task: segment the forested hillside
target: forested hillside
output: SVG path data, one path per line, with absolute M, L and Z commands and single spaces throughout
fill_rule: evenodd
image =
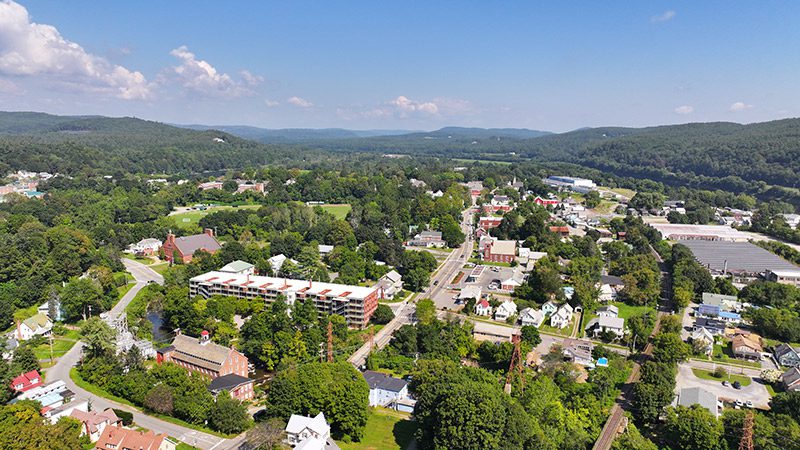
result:
M 112 173 L 122 169 L 131 172 L 160 173 L 197 172 L 284 162 L 298 162 L 311 153 L 291 146 L 275 146 L 256 143 L 219 131 L 195 131 L 133 118 L 115 118 L 80 116 L 56 116 L 38 113 L 0 113 L 0 173 L 19 169 L 66 173 L 73 173 L 87 169 Z M 309 160 L 319 160 L 319 156 Z

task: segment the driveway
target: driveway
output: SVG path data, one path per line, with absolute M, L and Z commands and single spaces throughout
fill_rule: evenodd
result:
M 697 309 L 698 305 L 694 303 L 691 303 L 683 310 L 682 321 L 681 337 L 685 342 L 690 338 L 694 324 L 694 317 L 689 314 Z
M 678 373 L 676 383 L 676 395 L 683 388 L 696 387 L 700 387 L 717 395 L 720 400 L 734 401 L 738 399 L 744 402 L 751 401 L 757 408 L 768 408 L 768 404 L 771 397 L 764 385 L 753 379 L 750 385 L 745 386 L 738 390 L 732 387 L 723 386 L 721 381 L 701 379 L 695 376 L 690 365 L 686 363 L 678 365 Z M 739 373 L 733 369 L 732 373 Z

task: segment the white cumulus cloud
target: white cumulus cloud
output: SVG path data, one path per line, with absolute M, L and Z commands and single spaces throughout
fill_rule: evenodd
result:
M 686 115 L 690 114 L 694 112 L 694 108 L 692 106 L 688 105 L 683 105 L 674 109 L 674 112 L 681 115 Z
M 265 98 L 264 103 L 267 107 L 276 107 L 280 105 L 280 102 L 278 101 L 267 99 L 266 100 Z
M 125 99 L 143 99 L 150 96 L 151 87 L 142 73 L 111 63 L 102 57 L 89 53 L 78 44 L 65 39 L 54 26 L 32 22 L 25 7 L 10 0 L 5 0 L 0 3 L 0 74 L 24 77 L 45 77 L 62 85 L 84 90 L 103 92 Z
M 436 117 L 445 117 L 468 116 L 477 114 L 479 110 L 470 102 L 466 100 L 446 97 L 437 97 L 430 100 L 417 100 L 401 95 L 397 97 L 366 110 L 351 108 L 340 108 L 336 110 L 339 116 L 348 120 L 361 117 L 366 118 L 393 118 L 404 119 L 413 118 L 420 119 Z
M 219 72 L 215 67 L 205 60 L 199 59 L 184 45 L 172 50 L 169 54 L 180 60 L 180 65 L 172 67 L 172 72 L 182 86 L 187 89 L 203 95 L 225 97 L 236 97 L 255 94 L 251 87 L 264 80 L 260 76 L 254 75 L 247 71 L 240 72 L 243 80 L 235 80 L 228 74 Z
M 753 105 L 744 103 L 745 102 L 735 102 L 728 108 L 732 112 L 741 112 L 753 108 Z
M 666 11 L 661 14 L 654 16 L 651 17 L 651 22 L 656 23 L 666 22 L 671 20 L 676 16 L 676 12 L 672 10 L 667 10 L 669 11 Z
M 285 100 L 290 104 L 298 107 L 305 108 L 309 108 L 313 106 L 314 106 L 313 103 L 307 100 L 297 96 L 293 96 Z

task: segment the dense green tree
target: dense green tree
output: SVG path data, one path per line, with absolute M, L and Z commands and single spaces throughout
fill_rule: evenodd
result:
M 372 322 L 379 324 L 385 324 L 390 322 L 395 317 L 394 313 L 391 308 L 387 305 L 383 304 L 379 304 L 373 314 L 371 318 Z
M 221 391 L 217 396 L 216 400 L 210 408 L 209 417 L 209 423 L 214 429 L 223 433 L 236 434 L 243 432 L 248 428 L 251 422 L 247 411 L 239 401 L 232 398 L 227 391 Z
M 673 409 L 671 408 L 667 410 L 666 430 L 676 448 L 688 450 L 711 450 L 724 448 L 722 437 L 724 430 L 722 424 L 706 409 L 697 405 L 690 408 L 679 406 Z
M 84 351 L 87 356 L 92 357 L 96 357 L 115 353 L 116 347 L 115 341 L 116 339 L 116 332 L 106 323 L 98 317 L 93 317 L 85 322 L 81 330 L 82 339 L 84 343 Z

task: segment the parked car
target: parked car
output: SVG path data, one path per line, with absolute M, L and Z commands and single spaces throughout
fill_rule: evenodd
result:
M 724 380 L 726 381 L 722 381 L 722 385 L 726 387 L 730 387 L 731 386 L 729 382 L 730 381 Z
M 742 387 L 740 382 L 739 381 L 735 381 L 733 384 L 733 387 L 738 390 L 739 389 Z
M 747 408 L 754 408 L 754 406 L 753 402 L 748 400 L 745 404 Z
M 735 405 L 737 408 L 741 408 L 744 404 L 741 399 L 736 399 L 735 401 Z

